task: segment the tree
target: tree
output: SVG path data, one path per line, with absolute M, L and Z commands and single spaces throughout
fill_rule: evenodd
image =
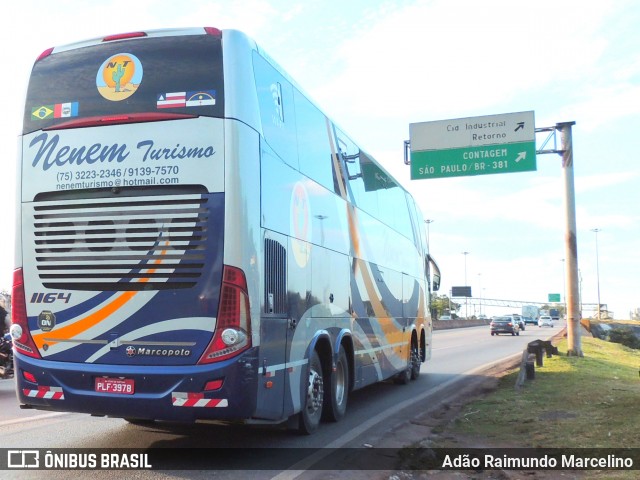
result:
M 441 295 L 433 294 L 431 298 L 430 311 L 438 317 L 444 314 L 452 314 L 460 309 L 461 305 L 455 302 L 451 301 L 449 297 L 445 294 Z

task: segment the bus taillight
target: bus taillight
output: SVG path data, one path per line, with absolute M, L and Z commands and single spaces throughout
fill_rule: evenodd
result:
M 245 350 L 251 346 L 251 331 L 250 306 L 245 275 L 241 269 L 224 265 L 223 276 L 216 328 L 213 339 L 198 362 L 200 364 L 215 362 L 229 358 Z
M 220 29 L 213 27 L 205 27 L 204 29 L 206 33 L 206 34 L 222 38 L 222 32 Z
M 51 55 L 54 49 L 55 48 L 51 47 L 42 52 L 37 58 L 36 61 L 37 62 Z
M 12 324 L 10 330 L 11 335 L 15 349 L 19 352 L 34 358 L 41 358 L 37 348 L 31 336 L 28 326 L 28 319 L 26 309 L 26 304 L 24 287 L 23 272 L 22 267 L 14 270 L 11 305 L 12 315 Z
M 121 40 L 133 38 L 147 37 L 147 33 L 139 31 L 137 32 L 132 32 L 120 34 L 110 35 L 103 38 L 102 41 L 105 42 Z

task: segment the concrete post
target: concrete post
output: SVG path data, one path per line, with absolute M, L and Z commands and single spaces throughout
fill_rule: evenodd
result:
M 565 234 L 566 284 L 568 289 L 566 302 L 567 306 L 567 325 L 568 355 L 583 357 L 581 343 L 579 298 L 577 244 L 575 198 L 572 141 L 572 127 L 576 122 L 565 122 L 556 124 L 556 129 L 561 133 L 562 162 L 565 196 L 564 200 L 566 225 Z

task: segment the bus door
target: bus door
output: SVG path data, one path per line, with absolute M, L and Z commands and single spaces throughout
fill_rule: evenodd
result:
M 290 325 L 289 317 L 287 313 L 287 237 L 265 229 L 264 244 L 264 263 L 263 276 L 264 292 L 263 305 L 260 326 L 260 354 L 258 392 L 258 402 L 256 416 L 268 419 L 282 419 L 287 374 L 286 361 L 286 355 Z
M 288 238 L 287 275 L 287 297 L 288 305 L 286 347 L 286 379 L 285 412 L 290 413 L 300 411 L 302 407 L 303 382 L 307 379 L 308 358 L 307 357 L 311 331 L 314 327 L 311 317 L 312 293 L 312 270 L 311 243 L 292 236 Z

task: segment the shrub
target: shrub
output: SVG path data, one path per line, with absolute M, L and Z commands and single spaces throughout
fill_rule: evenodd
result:
M 609 341 L 621 344 L 630 348 L 636 349 L 640 349 L 640 340 L 635 334 L 633 329 L 629 327 L 622 327 L 613 329 L 609 333 Z

